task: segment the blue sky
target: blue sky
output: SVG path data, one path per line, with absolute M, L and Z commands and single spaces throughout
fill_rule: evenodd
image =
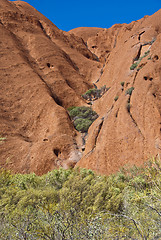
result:
M 106 1 L 84 0 L 77 1 L 71 0 L 62 1 L 60 0 L 25 0 L 52 21 L 57 27 L 63 30 L 67 31 L 74 28 L 79 27 L 98 27 L 107 28 L 111 27 L 114 23 L 129 23 L 132 21 L 137 20 L 147 15 L 151 15 L 157 11 L 161 8 L 161 0 L 143 0 L 137 1 L 139 0 L 120 1 L 104 0 Z

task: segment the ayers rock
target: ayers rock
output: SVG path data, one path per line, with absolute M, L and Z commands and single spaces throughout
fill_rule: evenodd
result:
M 161 10 L 150 16 L 146 16 L 142 19 L 128 24 L 117 24 L 109 29 L 93 28 L 79 28 L 66 32 L 60 30 L 44 16 L 27 3 L 21 1 L 11 2 L 4 0 L 0 0 L 0 135 L 6 138 L 0 146 L 0 167 L 10 169 L 14 172 L 43 174 L 55 168 L 62 167 L 66 168 L 76 166 L 92 169 L 98 173 L 105 174 L 113 173 L 126 164 L 141 164 L 149 158 L 161 154 L 161 47 Z M 111 88 L 100 98 L 90 103 L 99 116 L 91 126 L 85 138 L 83 134 L 75 130 L 66 108 L 73 106 L 88 106 L 88 102 L 81 95 L 93 87 L 93 83 L 99 89 L 104 85 Z

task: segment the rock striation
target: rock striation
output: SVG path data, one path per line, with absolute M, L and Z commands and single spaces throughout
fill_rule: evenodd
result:
M 6 0 L 0 0 L 0 135 L 6 139 L 0 146 L 1 167 L 10 169 L 14 172 L 28 173 L 33 172 L 40 175 L 58 167 L 67 168 L 77 166 L 90 169 L 102 174 L 111 174 L 126 164 L 141 164 L 149 158 L 161 154 L 161 66 L 161 51 L 160 47 L 161 37 L 161 10 L 150 16 L 146 16 L 142 19 L 128 24 L 117 24 L 109 29 L 91 28 L 79 28 L 66 32 L 60 30 L 50 21 L 30 5 L 22 1 L 10 2 Z M 89 103 L 99 116 L 90 127 L 87 134 L 76 131 L 70 118 L 67 109 L 73 106 L 89 106 Z M 104 85 L 109 90 L 94 100 L 88 101 L 81 96 L 91 88 L 101 89 Z
M 86 105 L 81 95 L 85 92 L 92 86 L 92 79 L 96 77 L 99 73 L 101 66 L 96 57 L 86 46 L 85 42 L 80 38 L 72 34 L 67 33 L 60 30 L 46 18 L 27 3 L 21 1 L 11 2 L 4 0 L 0 0 L 0 47 L 1 51 L 0 64 L 0 134 L 6 137 L 5 143 L 0 146 L 1 166 L 9 168 L 16 172 L 34 172 L 41 174 L 57 167 L 67 167 L 67 160 L 75 163 L 80 159 L 81 155 L 76 140 L 77 133 L 72 124 L 66 109 L 71 106 Z

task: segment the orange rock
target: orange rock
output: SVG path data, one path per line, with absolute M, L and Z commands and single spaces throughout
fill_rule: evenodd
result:
M 6 137 L 6 141 L 2 144 L 0 149 L 1 161 L 1 166 L 10 169 L 15 172 L 23 172 L 21 173 L 35 172 L 38 174 L 42 174 L 54 168 L 62 166 L 75 164 L 81 158 L 81 152 L 78 147 L 75 139 L 77 134 L 69 117 L 66 109 L 71 106 L 84 105 L 86 104 L 81 96 L 85 92 L 92 86 L 93 74 L 97 75 L 98 68 L 101 64 L 97 61 L 95 55 L 88 50 L 83 40 L 80 38 L 60 30 L 45 17 L 28 4 L 20 1 L 13 2 L 9 2 L 5 0 L 0 0 L 0 46 L 1 50 L 0 67 L 0 91 L 1 101 L 0 116 L 1 120 L 0 125 L 0 134 Z
M 120 27 L 115 41 L 116 43 L 111 50 L 103 71 L 103 73 L 98 83 L 98 87 L 105 85 L 111 88 L 104 96 L 93 104 L 94 109 L 104 120 L 99 133 L 95 130 L 98 128 L 99 119 L 90 127 L 88 139 L 86 143 L 86 149 L 82 158 L 76 166 L 89 168 L 99 173 L 105 174 L 109 174 L 116 171 L 121 167 L 125 165 L 139 165 L 148 159 L 161 153 L 161 130 L 160 126 L 161 102 L 160 94 L 161 86 L 160 80 L 161 72 L 160 63 L 161 53 L 160 49 L 161 33 L 160 27 L 161 19 L 161 10 L 149 17 L 147 16 L 140 20 L 127 25 L 125 24 Z M 134 70 L 130 70 L 130 66 L 134 63 L 137 54 L 138 58 L 143 57 L 138 65 Z M 126 90 L 133 86 L 134 88 L 131 96 L 126 95 Z M 127 105 L 129 101 L 130 107 L 129 113 L 127 110 Z M 115 96 L 119 97 L 116 103 L 114 100 Z M 148 51 L 150 52 L 145 58 L 144 55 Z M 120 82 L 124 82 L 124 87 L 121 86 Z M 141 45 L 142 48 L 139 54 L 138 53 Z M 98 45 L 101 44 L 101 36 Z

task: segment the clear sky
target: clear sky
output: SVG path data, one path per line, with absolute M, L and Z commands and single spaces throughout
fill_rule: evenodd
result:
M 157 11 L 161 8 L 161 0 L 126 0 L 114 1 L 102 0 L 104 1 L 99 0 L 95 1 L 96 0 L 74 0 L 25 0 L 52 21 L 57 27 L 61 29 L 67 31 L 79 27 L 98 27 L 107 28 L 111 27 L 114 23 L 129 23 L 132 21 L 137 20 L 147 15 L 151 15 Z

